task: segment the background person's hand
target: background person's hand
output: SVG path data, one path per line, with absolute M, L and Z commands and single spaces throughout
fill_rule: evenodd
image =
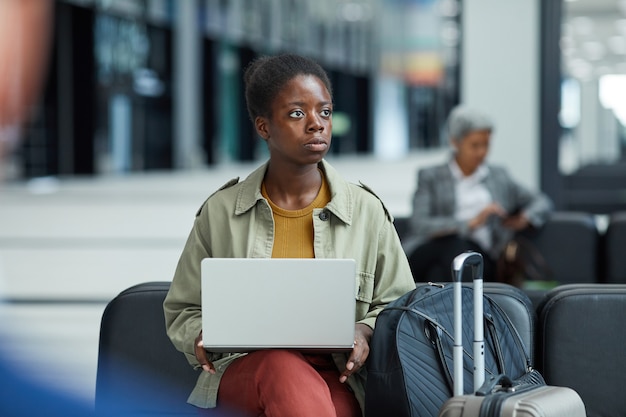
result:
M 340 382 L 343 383 L 347 380 L 349 376 L 356 372 L 364 365 L 366 360 L 369 355 L 369 342 L 373 333 L 373 329 L 365 324 L 357 323 L 355 326 L 355 335 L 354 346 L 348 359 L 345 370 L 341 373 Z
M 487 222 L 490 217 L 495 216 L 502 218 L 507 217 L 507 213 L 498 203 L 492 203 L 487 206 L 475 217 L 469 221 L 468 225 L 471 230 L 475 229 L 483 225 Z
M 203 345 L 203 341 L 202 330 L 199 335 L 196 337 L 194 345 L 195 347 L 195 355 L 203 370 L 208 372 L 215 375 L 216 371 L 212 362 L 208 360 L 207 353 Z
M 515 231 L 519 231 L 524 229 L 528 227 L 530 223 L 527 217 L 520 213 L 506 218 L 503 221 L 503 226 Z

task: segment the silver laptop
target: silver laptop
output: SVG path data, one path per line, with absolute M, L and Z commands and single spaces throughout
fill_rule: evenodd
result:
M 207 258 L 201 262 L 201 285 L 203 342 L 206 349 L 215 352 L 243 352 L 261 349 L 280 348 L 313 351 L 343 351 L 352 349 L 354 340 L 356 291 L 356 262 L 352 259 L 311 259 Z

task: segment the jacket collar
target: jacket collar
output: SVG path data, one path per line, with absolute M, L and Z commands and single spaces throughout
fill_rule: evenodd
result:
M 351 224 L 354 208 L 354 197 L 348 184 L 328 162 L 322 160 L 318 165 L 326 177 L 331 193 L 331 199 L 325 208 L 335 215 L 342 221 L 347 224 Z M 265 200 L 261 193 L 261 186 L 269 161 L 268 161 L 251 173 L 241 184 L 237 197 L 235 208 L 235 214 L 240 215 L 250 210 L 260 201 Z
M 468 176 L 464 175 L 455 159 L 451 158 L 449 162 L 449 167 L 453 177 L 456 182 L 467 180 L 472 181 L 477 183 L 483 181 L 487 178 L 489 173 L 489 169 L 486 163 L 481 164 L 473 173 Z

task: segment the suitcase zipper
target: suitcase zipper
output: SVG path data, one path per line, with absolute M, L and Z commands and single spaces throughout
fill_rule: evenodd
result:
M 533 369 L 530 356 L 525 347 L 522 341 L 522 339 L 517 329 L 513 324 L 509 316 L 498 304 L 494 302 L 493 304 L 494 308 L 498 309 L 500 314 L 505 320 L 508 327 L 513 334 L 513 338 L 517 347 L 524 357 L 525 363 L 526 372 L 532 371 Z
M 506 373 L 505 367 L 502 350 L 497 334 L 496 328 L 493 318 L 491 314 L 485 314 L 484 316 L 487 328 L 494 347 L 495 354 L 497 358 L 497 364 L 499 373 Z

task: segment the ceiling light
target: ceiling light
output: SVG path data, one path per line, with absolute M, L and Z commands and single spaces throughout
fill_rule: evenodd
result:
M 588 79 L 592 73 L 593 69 L 591 64 L 585 60 L 581 59 L 574 59 L 568 63 L 567 67 L 568 71 L 574 78 L 581 79 Z
M 440 2 L 440 12 L 442 16 L 447 17 L 456 17 L 459 13 L 459 5 L 457 0 L 443 0 L 441 1 Z
M 585 55 L 589 60 L 595 61 L 599 60 L 604 57 L 606 48 L 602 43 L 595 41 L 588 41 L 581 44 Z
M 608 39 L 608 46 L 612 53 L 619 55 L 626 54 L 626 37 L 622 36 L 613 36 Z
M 441 33 L 442 43 L 447 46 L 452 47 L 458 45 L 460 34 L 458 26 L 456 22 L 452 21 L 448 21 L 442 25 Z
M 575 32 L 582 36 L 593 34 L 593 29 L 594 24 L 592 19 L 586 16 L 581 16 L 572 18 L 571 23 Z
M 366 15 L 363 5 L 356 3 L 346 3 L 343 7 L 341 12 L 343 19 L 349 22 L 356 22 L 364 20 Z
M 570 49 L 575 47 L 575 44 L 573 39 L 569 36 L 562 36 L 559 43 L 561 48 L 566 49 Z

